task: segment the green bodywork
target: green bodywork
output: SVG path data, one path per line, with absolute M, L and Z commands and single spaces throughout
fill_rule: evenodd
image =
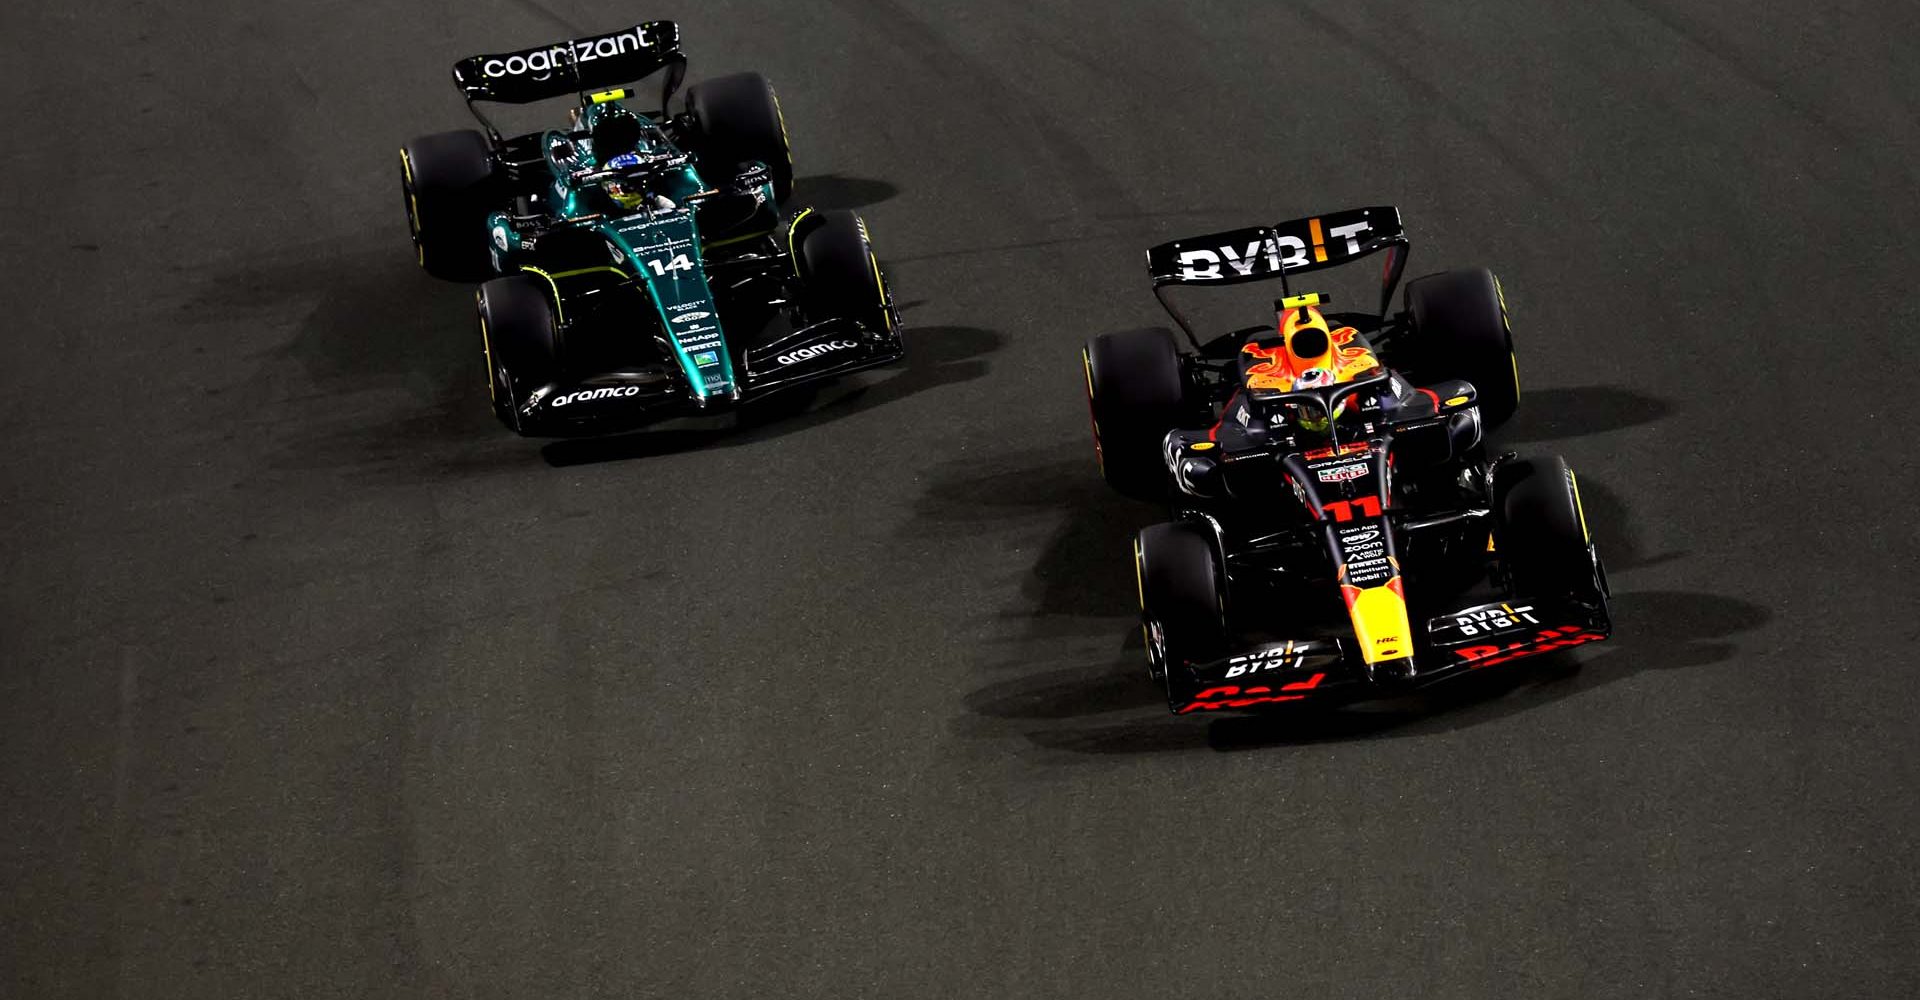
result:
M 609 262 L 590 269 L 573 264 L 566 270 L 549 272 L 529 263 L 519 267 L 553 281 L 586 270 L 613 270 L 644 285 L 691 390 L 700 400 L 738 394 L 733 364 L 703 263 L 707 243 L 688 199 L 708 188 L 692 164 L 652 178 L 648 194 L 666 198 L 674 207 L 641 206 L 618 214 L 601 214 L 610 202 L 592 185 L 576 187 L 570 174 L 596 166 L 588 143 L 574 140 L 578 155 L 573 162 L 556 162 L 550 152 L 554 139 L 569 140 L 565 133 L 549 132 L 543 145 L 549 147 L 548 164 L 555 174 L 546 200 L 556 228 L 570 224 L 592 228 L 607 244 Z M 513 251 L 537 246 L 515 229 L 510 214 L 496 211 L 487 219 L 500 263 L 506 264 Z M 664 133 L 642 115 L 645 128 L 640 153 L 678 152 Z M 580 129 L 590 131 L 597 118 L 619 108 L 615 102 L 588 105 L 581 110 Z M 769 219 L 776 210 L 771 182 L 764 186 L 764 202 Z

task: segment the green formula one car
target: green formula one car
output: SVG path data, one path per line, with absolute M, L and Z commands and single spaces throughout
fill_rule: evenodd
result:
M 688 87 L 680 113 L 667 111 L 686 73 L 675 24 L 656 20 L 625 30 L 507 54 L 471 56 L 454 65 L 453 77 L 483 128 L 420 136 L 400 151 L 406 213 L 419 265 L 437 278 L 479 283 L 478 318 L 494 410 L 507 427 L 526 435 L 561 436 L 623 430 L 660 418 L 716 411 L 787 389 L 894 361 L 903 354 L 897 313 L 864 222 L 849 211 L 783 210 L 794 180 L 784 121 L 773 88 L 756 72 L 721 77 Z M 504 137 L 475 102 L 524 103 L 574 96 L 566 127 Z M 633 83 L 660 74 L 659 111 L 632 110 Z

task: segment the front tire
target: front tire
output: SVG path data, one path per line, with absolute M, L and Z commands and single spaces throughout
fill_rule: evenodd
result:
M 1474 386 L 1483 423 L 1489 428 L 1498 427 L 1513 416 L 1519 401 L 1517 367 L 1503 293 L 1496 275 L 1485 268 L 1475 268 L 1428 275 L 1408 283 L 1404 299 L 1414 327 L 1414 370 L 1426 384 L 1449 378 L 1463 378 Z
M 1217 660 L 1226 654 L 1229 644 L 1220 563 L 1211 534 L 1191 521 L 1149 525 L 1136 536 L 1135 551 L 1143 631 L 1146 641 L 1150 676 L 1161 682 L 1171 706 L 1191 699 L 1193 683 L 1190 665 Z
M 1575 475 L 1557 454 L 1503 461 L 1494 468 L 1493 497 L 1496 516 L 1494 531 L 1497 549 L 1508 569 L 1516 596 L 1535 598 L 1571 597 L 1587 603 L 1605 599 L 1605 582 L 1584 516 Z
M 524 433 L 520 407 L 531 392 L 556 380 L 560 373 L 560 337 L 554 308 L 546 283 L 525 274 L 492 279 L 481 286 L 478 298 L 479 323 L 489 370 L 489 390 L 495 413 L 509 429 Z
M 865 328 L 893 332 L 895 328 L 895 312 L 879 261 L 873 250 L 866 224 L 854 212 L 843 210 L 805 213 L 797 222 L 806 227 L 800 238 L 798 267 L 806 289 L 810 312 L 820 317 L 846 317 Z
M 1185 385 L 1172 335 L 1158 328 L 1104 334 L 1091 338 L 1082 350 L 1095 450 L 1104 480 L 1121 494 L 1141 500 L 1164 500 L 1170 484 L 1162 449 L 1165 435 L 1179 424 L 1185 401 Z
M 758 161 L 769 169 L 777 203 L 784 203 L 792 193 L 794 169 L 784 120 L 777 97 L 770 83 L 761 74 L 749 72 L 720 77 L 697 84 L 688 89 L 687 107 L 697 126 L 696 150 L 702 170 L 710 185 L 735 174 L 743 164 Z
M 471 129 L 418 137 L 401 149 L 401 181 L 410 234 L 419 264 L 430 275 L 447 281 L 480 282 L 493 274 L 486 220 L 496 185 L 493 156 L 485 136 Z

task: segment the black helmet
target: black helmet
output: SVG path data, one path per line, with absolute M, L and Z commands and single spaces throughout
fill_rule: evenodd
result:
M 608 108 L 596 117 L 590 132 L 594 160 L 604 165 L 617 156 L 637 151 L 642 134 L 642 128 L 638 116 L 622 108 Z

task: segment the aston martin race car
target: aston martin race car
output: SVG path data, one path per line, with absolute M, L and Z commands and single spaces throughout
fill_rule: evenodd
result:
M 623 31 L 457 62 L 452 75 L 481 128 L 418 137 L 401 149 L 401 177 L 408 225 L 419 266 L 440 279 L 478 283 L 478 325 L 493 407 L 506 426 L 525 435 L 559 436 L 617 431 L 665 417 L 712 412 L 897 359 L 902 353 L 898 316 L 864 222 L 850 211 L 785 210 L 794 172 L 781 108 L 770 84 L 756 72 L 720 77 L 690 86 L 679 113 L 668 112 L 687 69 L 674 23 L 654 20 Z M 505 137 L 480 108 L 481 103 L 521 104 L 573 96 L 565 127 Z M 637 82 L 659 75 L 658 110 L 634 110 Z
M 1371 207 L 1166 243 L 1147 252 L 1155 293 L 1186 337 L 1183 346 L 1164 328 L 1108 334 L 1089 340 L 1082 354 L 1096 449 L 1106 481 L 1129 496 L 1170 502 L 1173 519 L 1139 531 L 1133 548 L 1150 677 L 1162 684 L 1172 712 L 1183 715 L 1384 697 L 1518 659 L 1606 639 L 1612 630 L 1605 570 L 1587 527 L 1575 474 L 1559 456 L 1490 455 L 1484 434 L 1514 414 L 1520 397 L 1510 327 L 1500 282 L 1486 269 L 1453 270 L 1408 281 L 1401 311 L 1390 312 L 1409 248 L 1396 208 Z M 1273 321 L 1202 337 L 1168 291 L 1278 281 Z M 1385 252 L 1378 311 L 1334 312 L 1327 294 L 1293 290 L 1291 277 Z

